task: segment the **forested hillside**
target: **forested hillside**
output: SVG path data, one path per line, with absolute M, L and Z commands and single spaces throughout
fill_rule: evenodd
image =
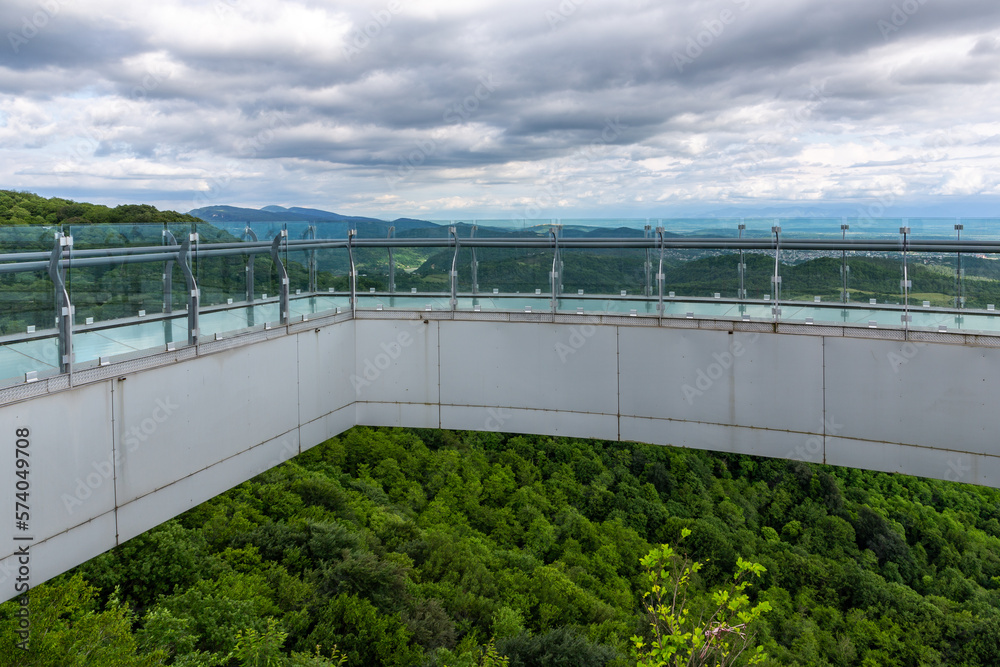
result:
M 633 665 L 629 637 L 649 630 L 640 608 L 643 582 L 640 560 L 655 544 L 668 543 L 708 563 L 695 579 L 696 607 L 733 573 L 738 556 L 761 563 L 767 571 L 747 592 L 772 607 L 757 628 L 770 665 L 1000 665 L 1000 491 L 972 486 L 794 462 L 635 444 L 482 433 L 356 428 L 33 590 L 32 654 L 13 648 L 16 604 L 0 605 L 0 665 L 332 665 L 534 665 Z
M 58 197 L 46 198 L 31 193 L 6 190 L 0 190 L 0 225 L 113 224 L 125 224 L 139 222 L 178 222 L 182 221 L 195 222 L 197 218 L 172 211 L 160 211 L 151 205 L 122 205 L 112 208 L 106 206 L 87 203 L 80 203 Z

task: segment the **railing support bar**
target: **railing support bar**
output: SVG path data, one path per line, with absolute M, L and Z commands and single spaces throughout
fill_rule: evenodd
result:
M 911 285 L 908 275 L 908 236 L 910 232 L 910 228 L 905 226 L 907 221 L 904 219 L 904 226 L 900 228 L 900 232 L 902 239 L 903 277 L 901 283 L 904 305 L 904 313 L 902 316 L 904 332 L 904 340 L 908 340 L 908 333 L 910 317 L 909 310 L 909 293 Z
M 661 325 L 665 313 L 664 300 L 665 276 L 663 272 L 664 248 L 663 236 L 664 234 L 664 227 L 658 226 L 656 230 L 659 243 L 659 260 L 657 273 L 658 295 L 658 300 L 657 311 Z
M 388 260 L 389 264 L 388 275 L 388 286 L 390 294 L 395 294 L 395 272 L 394 249 L 391 245 L 388 249 Z M 389 226 L 387 233 L 387 239 L 393 239 L 395 231 L 395 226 Z
M 460 249 L 460 244 L 457 232 L 457 227 L 451 225 L 449 232 L 455 245 L 455 249 L 450 271 L 450 281 L 451 291 L 450 306 L 452 311 L 455 311 L 457 307 L 457 282 L 458 278 L 457 263 L 458 256 Z
M 550 275 L 550 283 L 551 299 L 550 304 L 552 313 L 556 314 L 558 306 L 558 301 L 561 296 L 561 277 L 562 263 L 559 242 L 559 234 L 562 226 L 557 226 L 550 229 L 550 234 L 554 249 L 552 268 Z
M 73 307 L 66 287 L 65 270 L 61 265 L 63 252 L 72 248 L 72 236 L 67 236 L 60 232 L 55 235 L 55 241 L 48 269 L 49 275 L 55 286 L 58 330 L 58 343 L 59 367 L 60 373 L 69 374 L 71 386 L 74 357 L 72 341 Z
M 199 341 L 199 320 L 200 292 L 190 262 L 190 256 L 192 245 L 198 242 L 198 233 L 190 233 L 182 244 L 177 256 L 177 262 L 184 272 L 188 294 L 188 305 L 187 309 L 188 323 L 188 345 L 197 345 Z
M 842 302 L 845 304 L 849 303 L 849 267 L 846 260 L 846 249 L 842 251 L 842 265 L 841 269 L 842 279 Z M 842 240 L 846 242 L 846 232 L 850 226 L 845 222 L 841 223 L 842 236 Z
M 166 260 L 164 264 L 163 283 L 163 312 L 168 314 L 172 312 L 172 273 L 175 262 L 172 258 Z M 173 234 L 169 230 L 163 229 L 162 236 L 164 245 L 174 246 L 178 244 Z
M 275 237 L 272 242 L 271 251 L 272 260 L 277 268 L 280 286 L 279 289 L 279 323 L 286 326 L 289 322 L 289 292 L 290 288 L 288 274 L 280 256 L 280 247 L 283 241 L 285 241 L 287 250 L 287 229 L 282 229 Z
M 474 296 L 478 295 L 478 261 L 475 247 L 471 247 L 471 269 L 472 293 Z M 473 223 L 470 230 L 470 239 L 475 237 L 475 233 L 478 227 Z
M 353 239 L 357 232 L 353 229 L 348 231 L 348 241 L 347 245 L 349 260 L 349 277 L 350 299 L 350 304 L 352 316 L 356 315 L 357 299 L 357 274 L 353 251 Z
M 775 255 L 774 274 L 772 278 L 773 292 L 773 318 L 776 323 L 780 320 L 780 301 L 781 277 L 779 273 L 780 259 L 780 240 L 781 226 L 772 226 L 772 232 L 775 236 Z

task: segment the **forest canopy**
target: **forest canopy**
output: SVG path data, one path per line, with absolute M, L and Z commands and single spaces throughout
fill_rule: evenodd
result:
M 149 204 L 132 204 L 120 205 L 114 208 L 96 204 L 82 203 L 57 197 L 45 198 L 32 193 L 7 190 L 0 190 L 0 225 L 61 225 L 88 224 L 124 224 L 144 222 L 198 222 L 199 218 L 171 211 L 161 211 Z
M 284 463 L 32 591 L 32 604 L 64 606 L 49 613 L 32 646 L 53 656 L 98 630 L 116 638 L 80 662 L 54 657 L 25 662 L 12 646 L 15 603 L 0 604 L 0 656 L 10 665 L 329 665 L 344 658 L 349 665 L 635 665 L 630 638 L 649 632 L 642 605 L 646 577 L 641 560 L 657 545 L 668 543 L 705 564 L 692 581 L 693 610 L 710 607 L 709 592 L 730 581 L 741 558 L 762 564 L 762 574 L 746 592 L 752 604 L 769 603 L 756 638 L 771 665 L 1000 665 L 1000 490 L 806 463 L 638 444 L 503 434 L 357 427 Z M 111 657 L 111 645 L 127 647 Z

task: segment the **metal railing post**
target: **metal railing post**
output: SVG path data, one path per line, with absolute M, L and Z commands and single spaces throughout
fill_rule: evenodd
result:
M 644 296 L 648 298 L 648 297 L 652 296 L 652 286 L 651 273 L 652 269 L 651 264 L 651 248 L 645 248 L 645 256 L 644 271 L 645 279 Z M 649 224 L 647 218 L 647 223 L 644 227 L 644 239 L 647 239 L 651 237 L 651 225 Z
M 196 244 L 198 240 L 198 233 L 190 233 L 182 244 L 177 256 L 177 261 L 184 272 L 188 294 L 187 316 L 188 320 L 188 345 L 197 345 L 199 341 L 199 318 L 200 292 L 189 260 L 192 244 Z
M 310 293 L 316 293 L 317 289 L 317 267 L 316 250 L 312 247 L 308 252 L 308 288 Z M 316 241 L 316 234 L 317 230 L 315 225 L 309 225 L 306 231 L 306 237 Z
M 395 293 L 395 272 L 394 249 L 391 245 L 388 248 L 388 260 L 389 264 L 388 277 L 388 286 L 390 295 Z M 395 226 L 389 226 L 386 239 L 393 239 L 395 231 Z
M 455 250 L 449 275 L 450 277 L 451 292 L 450 305 L 452 311 L 456 310 L 457 306 L 457 278 L 458 280 L 457 263 L 458 256 L 460 249 L 460 244 L 456 226 L 450 226 L 449 232 L 455 245 Z
M 956 276 L 956 289 L 955 308 L 959 309 L 964 308 L 965 299 L 963 294 L 964 288 L 962 261 L 962 253 L 957 253 Z M 956 232 L 956 240 L 961 242 L 961 232 L 964 228 L 963 224 L 957 223 L 953 226 Z
M 550 228 L 550 234 L 554 249 L 552 268 L 550 272 L 550 285 L 551 297 L 550 306 L 553 314 L 557 312 L 558 306 L 558 300 L 561 295 L 561 269 L 562 263 L 559 242 L 559 236 L 560 226 Z
M 249 253 L 245 270 L 246 276 L 246 301 L 252 305 L 255 298 L 255 253 Z M 241 240 L 256 242 L 258 241 L 258 237 L 248 225 L 245 229 Z
M 72 373 L 74 358 L 72 341 L 73 307 L 66 286 L 65 271 L 61 265 L 64 249 L 72 249 L 72 237 L 59 232 L 55 236 L 54 246 L 50 258 L 48 273 L 55 286 L 58 335 L 59 372 L 70 375 L 70 384 L 72 384 Z
M 478 295 L 478 262 L 475 246 L 471 250 L 471 271 L 472 293 L 474 296 Z M 474 223 L 470 230 L 470 239 L 474 238 L 477 227 Z
M 779 273 L 780 253 L 780 240 L 781 226 L 773 226 L 771 231 L 775 236 L 775 257 L 774 274 L 771 279 L 773 290 L 773 307 L 772 307 L 774 322 L 778 322 L 781 314 L 780 301 L 781 277 Z
M 285 267 L 280 257 L 280 246 L 284 239 L 287 252 L 287 229 L 282 229 L 275 237 L 272 242 L 271 251 L 271 257 L 278 271 L 279 283 L 279 323 L 286 326 L 289 322 L 289 278 Z
M 357 232 L 354 228 L 348 231 L 348 244 L 347 244 L 349 259 L 349 277 L 350 299 L 350 304 L 352 316 L 356 314 L 357 300 L 357 274 L 353 251 L 353 239 Z
M 842 264 L 841 268 L 842 282 L 842 302 L 845 304 L 849 303 L 849 274 L 850 268 L 847 263 L 846 258 L 846 248 L 842 252 Z M 850 226 L 845 223 L 841 223 L 842 236 L 842 240 L 846 242 L 846 233 Z
M 255 290 L 255 253 L 248 253 L 245 269 L 246 288 L 245 291 L 245 299 L 248 305 L 247 310 L 247 324 L 249 328 L 255 326 L 255 314 L 254 310 Z M 244 242 L 248 241 L 257 242 L 258 238 L 253 230 L 247 224 L 241 238 Z
M 902 239 L 903 276 L 901 283 L 904 305 L 904 313 L 901 318 L 904 326 L 904 339 L 908 339 L 908 331 L 910 318 L 909 309 L 909 291 L 912 286 L 908 276 L 908 236 L 911 230 L 906 225 L 908 221 L 904 220 L 904 226 L 899 229 Z
M 172 274 L 174 263 L 174 259 L 168 259 L 164 262 L 163 285 L 163 312 L 167 314 L 172 313 Z M 169 230 L 164 229 L 162 232 L 163 244 L 171 246 L 177 245 L 176 239 Z
M 736 296 L 740 299 L 746 299 L 747 295 L 745 287 L 745 273 L 746 269 L 744 251 L 741 247 L 739 255 L 738 275 L 739 279 L 738 295 Z M 746 226 L 744 222 L 741 222 L 738 226 L 738 237 L 742 240 Z
M 665 276 L 663 272 L 664 246 L 664 227 L 658 226 L 656 230 L 658 236 L 659 246 L 659 261 L 657 273 L 658 295 L 658 302 L 657 309 L 658 315 L 662 324 L 662 319 L 664 315 L 664 290 Z

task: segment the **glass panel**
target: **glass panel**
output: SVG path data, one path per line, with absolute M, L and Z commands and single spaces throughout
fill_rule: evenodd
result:
M 357 247 L 352 249 L 358 277 L 357 282 L 357 291 L 359 295 L 373 293 L 389 293 L 389 252 L 384 248 L 371 248 Z M 368 225 L 358 229 L 357 239 L 386 239 L 388 225 L 384 228 L 372 225 Z
M 0 335 L 23 334 L 32 326 L 38 331 L 54 329 L 56 316 L 53 284 L 46 269 L 37 271 L 0 274 Z M 53 246 L 58 227 L 0 226 L 0 253 L 50 252 Z
M 487 297 L 494 294 L 505 297 L 506 303 L 500 305 L 503 309 L 524 310 L 524 306 L 531 306 L 533 310 L 550 309 L 550 273 L 552 269 L 553 253 L 552 248 L 481 248 L 477 252 L 480 293 Z M 549 227 L 533 227 L 518 231 L 508 231 L 506 235 L 512 238 L 545 238 L 548 234 Z M 491 231 L 481 226 L 477 233 L 480 237 L 484 237 Z
M 240 255 L 237 260 L 240 265 L 239 274 L 243 283 L 243 299 L 246 300 L 247 266 L 252 256 L 253 259 L 253 308 L 247 314 L 248 325 L 257 326 L 267 323 L 275 323 L 280 321 L 280 281 L 278 269 L 271 257 L 270 244 L 276 236 L 280 235 L 285 223 L 268 221 L 242 223 L 243 231 L 238 233 L 240 239 L 250 243 L 254 235 L 259 242 L 268 242 L 268 247 L 252 254 Z M 287 268 L 287 254 L 283 250 L 281 257 Z
M 334 294 L 348 295 L 350 290 L 349 272 L 350 268 L 349 256 L 346 248 L 319 249 L 316 253 L 317 279 L 317 288 L 320 293 L 329 294 L 332 288 Z M 335 222 L 319 222 L 315 224 L 317 239 L 326 239 L 347 240 L 349 227 L 347 223 Z M 344 301 L 348 308 L 350 303 Z
M 396 294 L 401 295 L 414 292 L 421 295 L 420 303 L 433 305 L 434 309 L 450 308 L 450 278 L 449 274 L 454 255 L 454 248 L 440 247 L 418 247 L 402 248 L 394 250 Z M 432 227 L 412 226 L 406 229 L 397 229 L 395 236 L 399 238 L 426 238 L 447 239 L 449 235 L 448 227 L 453 223 L 440 223 Z M 471 265 L 464 266 L 458 265 L 460 279 L 464 272 L 466 281 L 470 281 Z M 423 298 L 423 295 L 436 295 L 437 298 L 446 297 L 442 303 Z M 369 251 L 369 256 L 379 262 L 378 251 Z M 462 227 L 463 236 L 468 236 L 469 224 Z M 394 301 L 392 305 L 414 306 L 405 302 Z M 387 265 L 387 253 L 383 250 L 381 256 Z M 482 236 L 482 230 L 477 230 L 477 236 Z M 465 261 L 472 261 L 470 253 Z M 481 259 L 481 249 L 477 254 Z
M 284 257 L 285 267 L 289 277 L 289 288 L 291 297 L 306 295 L 314 289 L 315 274 L 312 269 L 315 252 L 310 250 L 296 249 L 295 242 L 315 238 L 316 231 L 314 223 L 306 221 L 289 221 L 285 223 L 288 234 L 289 247 Z
M 194 271 L 200 292 L 200 307 L 204 308 L 246 301 L 246 266 L 244 258 L 238 255 L 222 256 L 212 256 L 212 245 L 221 244 L 236 243 L 241 241 L 242 233 L 235 234 L 227 229 L 209 223 L 197 223 L 195 227 L 198 235 L 197 251 L 194 257 Z M 200 327 L 204 330 L 205 324 L 201 322 Z
M 116 254 L 112 251 L 133 247 L 161 246 L 163 242 L 163 225 L 159 223 L 75 225 L 68 228 L 75 244 L 69 254 L 70 264 L 66 279 L 70 298 L 75 308 L 74 324 L 78 326 L 158 314 L 164 312 L 164 262 L 128 262 L 124 254 Z M 96 258 L 107 262 L 100 265 L 90 265 Z

